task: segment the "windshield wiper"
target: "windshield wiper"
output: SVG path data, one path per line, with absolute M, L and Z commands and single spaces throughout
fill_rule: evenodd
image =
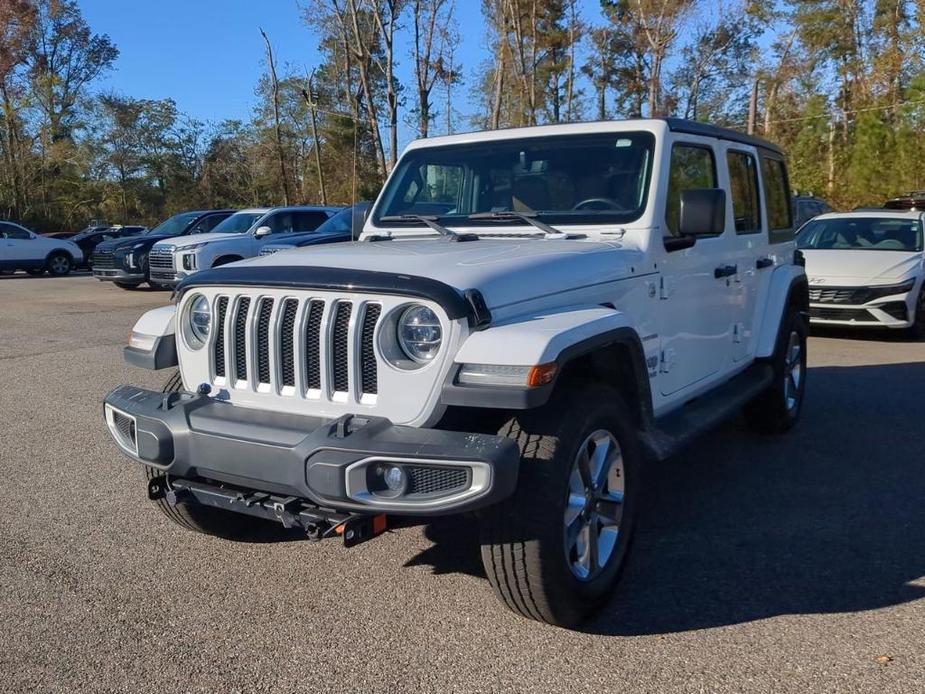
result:
M 435 216 L 414 214 L 407 213 L 405 214 L 392 215 L 380 217 L 378 221 L 386 223 L 407 223 L 416 222 L 423 223 L 431 229 L 453 241 L 463 241 L 470 240 L 469 235 L 461 235 L 439 224 L 438 221 L 439 217 Z
M 569 238 L 569 234 L 561 231 L 539 220 L 536 212 L 500 211 L 491 211 L 487 212 L 475 213 L 468 216 L 469 220 L 486 220 L 502 222 L 517 221 L 523 221 L 533 226 L 541 231 L 548 237 L 552 236 L 557 237 Z

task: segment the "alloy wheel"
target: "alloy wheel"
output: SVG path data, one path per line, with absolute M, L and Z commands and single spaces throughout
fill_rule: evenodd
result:
M 625 473 L 621 448 L 613 434 L 604 430 L 597 430 L 588 436 L 578 449 L 569 479 L 569 487 L 564 516 L 564 546 L 567 562 L 572 573 L 580 580 L 586 581 L 594 578 L 607 566 L 617 547 L 623 514 L 625 490 Z
M 802 352 L 801 338 L 797 331 L 792 331 L 789 338 L 784 367 L 784 395 L 786 408 L 789 413 L 798 405 L 803 373 Z

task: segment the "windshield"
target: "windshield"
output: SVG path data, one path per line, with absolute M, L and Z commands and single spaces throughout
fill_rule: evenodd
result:
M 551 136 L 428 148 L 411 151 L 403 157 L 396 172 L 384 190 L 373 220 L 399 215 L 437 216 L 444 225 L 493 225 L 499 222 L 490 219 L 470 220 L 468 215 L 497 212 L 534 212 L 551 224 L 627 223 L 637 219 L 645 209 L 651 166 L 654 137 L 651 133 L 630 132 L 584 136 Z
M 317 227 L 311 234 L 342 232 L 347 232 L 351 230 L 352 214 L 352 208 L 347 208 L 340 211 Z
M 189 212 L 175 215 L 169 218 L 154 228 L 148 231 L 146 235 L 156 235 L 177 236 L 182 234 L 191 222 L 201 216 L 201 212 Z
M 893 218 L 865 217 L 817 219 L 807 223 L 798 236 L 797 243 L 799 249 L 819 249 L 909 251 L 922 251 L 922 229 L 919 221 Z
M 264 212 L 238 212 L 228 217 L 212 229 L 212 233 L 243 233 L 249 230 L 254 223 L 266 213 Z

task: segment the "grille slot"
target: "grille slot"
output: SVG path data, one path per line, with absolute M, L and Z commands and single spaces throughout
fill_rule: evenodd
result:
M 443 468 L 416 466 L 409 466 L 405 468 L 408 475 L 407 495 L 413 495 L 424 496 L 434 494 L 442 494 L 466 488 L 468 484 L 468 471 L 463 468 Z
M 332 340 L 333 344 L 332 364 L 333 388 L 335 392 L 347 392 L 349 388 L 348 340 L 350 319 L 352 312 L 352 304 L 348 302 L 338 302 L 336 305 Z
M 381 306 L 377 304 L 370 304 L 366 306 L 361 337 L 361 377 L 362 393 L 367 394 L 378 394 L 378 380 L 377 365 L 374 346 L 374 334 L 381 312 Z
M 225 345 L 225 320 L 228 302 L 228 297 L 221 296 L 217 303 L 217 312 L 216 321 L 217 331 L 214 348 L 215 376 L 222 378 L 226 377 Z
M 283 305 L 283 315 L 280 330 L 280 362 L 282 378 L 282 386 L 287 387 L 294 387 L 295 381 L 294 362 L 295 364 L 294 345 L 295 322 L 298 306 L 298 301 L 294 299 L 286 299 Z
M 250 297 L 242 297 L 239 302 L 234 327 L 235 379 L 242 381 L 247 381 L 247 359 L 246 344 L 247 318 L 251 301 Z
M 324 301 L 312 300 L 309 306 L 305 332 L 305 357 L 306 387 L 311 390 L 321 390 L 321 329 L 324 310 Z
M 259 378 L 259 383 L 270 384 L 270 341 L 269 337 L 270 323 L 271 316 L 274 303 L 273 299 L 264 298 L 260 301 L 257 327 L 258 380 Z

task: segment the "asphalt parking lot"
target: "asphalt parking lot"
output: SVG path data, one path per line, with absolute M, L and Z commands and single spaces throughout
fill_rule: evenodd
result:
M 475 529 L 457 520 L 400 529 L 349 551 L 333 542 L 232 543 L 182 531 L 166 521 L 146 499 L 141 471 L 115 451 L 101 421 L 101 398 L 123 381 L 158 388 L 165 375 L 131 369 L 120 358 L 129 330 L 142 311 L 167 302 L 167 293 L 126 292 L 84 276 L 59 279 L 0 276 L 0 674 L 0 691 L 547 692 L 925 692 L 925 442 L 920 394 L 925 393 L 925 345 L 886 335 L 814 335 L 804 419 L 786 438 L 757 438 L 733 421 L 672 461 L 651 469 L 633 554 L 621 586 L 605 613 L 579 633 L 547 627 L 515 617 L 497 604 L 480 566 Z

